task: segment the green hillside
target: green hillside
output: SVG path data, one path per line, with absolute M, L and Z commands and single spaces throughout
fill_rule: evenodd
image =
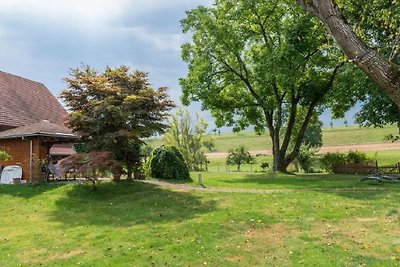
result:
M 357 144 L 380 143 L 385 142 L 384 137 L 389 134 L 396 134 L 399 129 L 393 126 L 389 126 L 382 128 L 369 128 L 354 126 L 350 127 L 344 127 L 324 128 L 323 131 L 323 138 L 324 146 L 331 146 L 342 145 Z M 212 135 L 215 139 L 216 151 L 221 152 L 225 152 L 229 150 L 229 148 L 239 145 L 245 145 L 250 150 L 262 150 L 271 148 L 271 143 L 270 138 L 267 133 L 262 135 L 258 135 L 253 132 L 241 132 L 239 133 L 222 133 L 219 135 Z M 148 144 L 153 147 L 157 147 L 163 143 L 162 137 L 147 140 Z

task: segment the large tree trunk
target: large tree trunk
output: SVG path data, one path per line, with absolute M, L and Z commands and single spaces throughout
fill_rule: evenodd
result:
M 396 104 L 400 113 L 400 72 L 390 64 L 391 63 L 387 60 L 375 50 L 368 47 L 352 30 L 350 26 L 345 22 L 333 0 L 296 0 L 297 3 L 310 13 L 318 17 L 330 32 L 339 46 L 349 59 L 369 77 L 380 89 L 386 95 Z

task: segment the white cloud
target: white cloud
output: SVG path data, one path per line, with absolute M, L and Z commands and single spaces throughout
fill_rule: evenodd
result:
M 170 51 L 175 52 L 179 52 L 181 44 L 184 42 L 185 38 L 183 34 L 169 34 L 153 32 L 155 30 L 146 29 L 142 27 L 133 27 L 131 28 L 122 28 L 121 30 L 126 34 L 132 35 L 132 38 L 136 38 L 160 51 L 165 52 Z
M 0 0 L 0 13 L 5 12 L 12 14 L 23 14 L 47 20 L 54 20 L 67 21 L 79 25 L 97 25 L 107 23 L 116 19 L 122 14 L 128 11 L 129 15 L 133 17 L 151 12 L 153 10 L 160 10 L 190 4 L 187 0 L 146 0 L 148 1 L 140 0 Z M 205 5 L 210 4 L 212 0 L 203 0 Z
M 40 19 L 47 21 L 51 20 L 52 21 L 68 22 L 68 23 L 82 26 L 87 25 L 92 26 L 106 23 L 116 18 L 124 12 L 124 7 L 131 2 L 128 0 L 114 0 L 110 1 L 92 0 L 84 0 L 80 1 L 74 0 L 38 0 L 34 1 L 30 0 L 2 0 L 0 3 L 0 10 L 1 10 L 10 14 L 18 14 L 22 16 L 27 16 Z

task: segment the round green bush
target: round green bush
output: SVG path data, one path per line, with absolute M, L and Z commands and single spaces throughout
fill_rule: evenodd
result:
M 187 164 L 186 164 L 182 155 L 176 147 L 172 146 L 164 146 L 164 145 L 155 149 L 150 156 L 147 168 L 147 173 L 152 177 L 161 179 L 172 180 L 174 179 L 179 180 L 191 180 Z

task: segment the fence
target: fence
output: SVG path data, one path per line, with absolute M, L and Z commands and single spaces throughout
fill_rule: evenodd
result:
M 333 168 L 333 172 L 339 174 L 368 174 L 372 173 L 393 174 L 400 174 L 400 163 L 398 163 L 390 165 L 383 166 L 379 166 L 377 161 L 373 163 L 361 164 L 345 164 L 336 166 Z

